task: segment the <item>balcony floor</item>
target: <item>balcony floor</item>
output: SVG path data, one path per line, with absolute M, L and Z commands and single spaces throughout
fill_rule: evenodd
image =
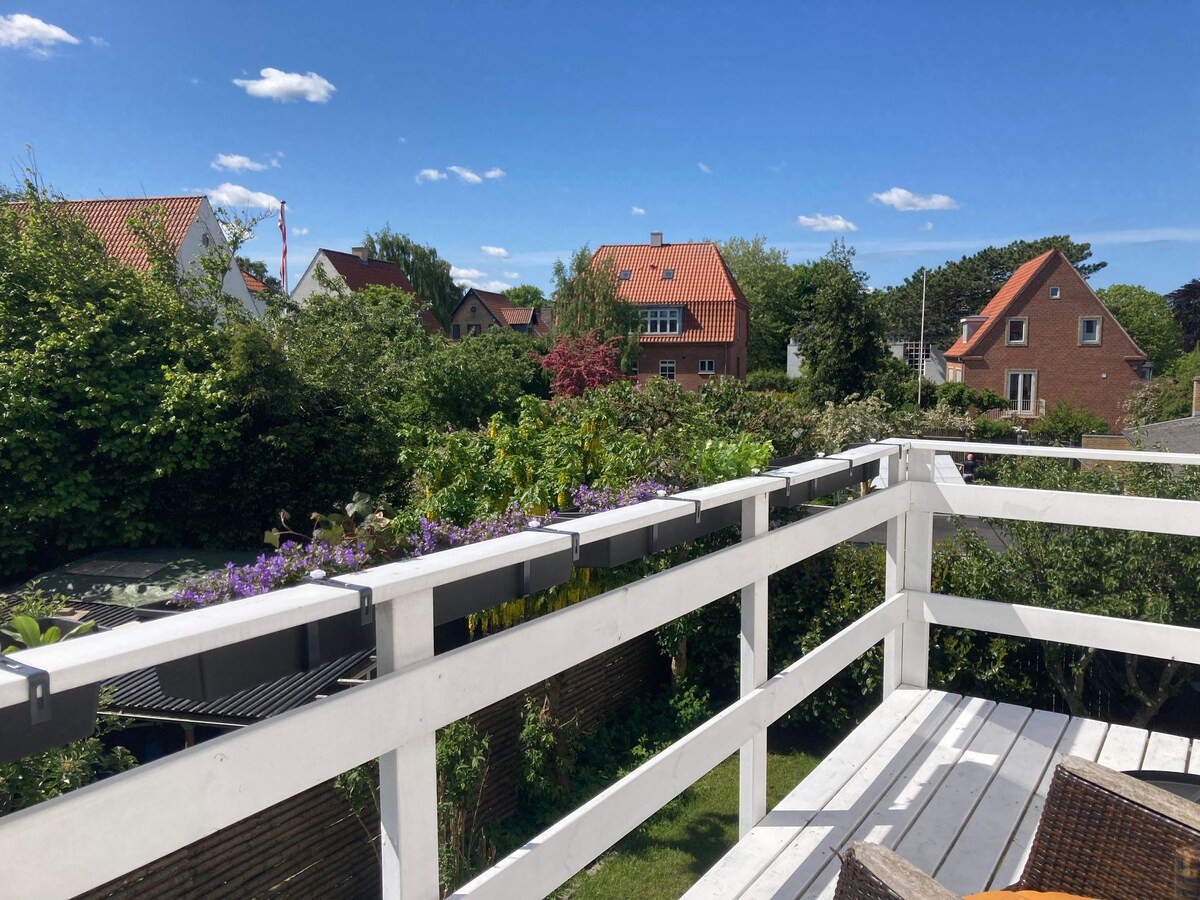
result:
M 685 895 L 689 898 L 831 898 L 839 866 L 835 852 L 860 839 L 886 845 L 951 889 L 963 893 L 1007 886 L 1017 879 L 1025 862 L 1057 758 L 1067 754 L 1085 757 L 1117 770 L 1144 769 L 1200 772 L 1200 741 L 937 691 L 902 689 L 892 694 L 803 781 Z

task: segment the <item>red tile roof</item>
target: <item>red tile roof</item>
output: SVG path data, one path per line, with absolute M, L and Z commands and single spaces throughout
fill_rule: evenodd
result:
M 483 304 L 498 322 L 510 328 L 523 325 L 529 327 L 536 333 L 544 333 L 548 330 L 546 326 L 536 319 L 534 308 L 528 307 L 519 307 L 512 304 L 504 294 L 482 290 L 477 288 L 471 288 L 463 298 L 473 295 Z
M 341 277 L 352 292 L 371 285 L 376 285 L 396 287 L 408 293 L 415 293 L 413 285 L 399 265 L 389 261 L 374 259 L 364 260 L 353 254 L 321 248 L 318 252 L 324 254 L 335 271 L 330 276 L 337 275 Z
M 696 243 L 612 245 L 602 245 L 594 252 L 593 261 L 611 258 L 617 273 L 628 270 L 630 277 L 618 281 L 618 294 L 626 300 L 640 305 L 676 305 L 685 307 L 680 335 L 643 334 L 640 339 L 646 343 L 730 342 L 734 340 L 737 309 L 749 307 L 745 298 L 714 243 L 705 241 Z M 663 280 L 663 271 L 673 269 L 673 278 Z
M 146 256 L 127 225 L 129 219 L 157 208 L 163 209 L 165 237 L 170 247 L 177 251 L 192 224 L 197 220 L 201 203 L 206 199 L 201 196 L 182 196 L 127 199 L 109 199 L 66 201 L 59 204 L 69 215 L 80 217 L 87 227 L 98 235 L 108 254 L 127 266 L 144 271 L 149 264 Z
M 964 342 L 961 335 L 944 355 L 948 357 L 959 358 L 978 346 L 984 335 L 988 333 L 994 323 L 1003 319 L 1005 312 L 1049 260 L 1060 251 L 1052 249 L 1021 265 L 990 301 L 985 306 L 978 315 L 988 317 L 974 332 L 968 341 Z
M 253 275 L 243 270 L 239 270 L 247 288 L 252 294 L 262 292 L 267 290 L 266 284 Z

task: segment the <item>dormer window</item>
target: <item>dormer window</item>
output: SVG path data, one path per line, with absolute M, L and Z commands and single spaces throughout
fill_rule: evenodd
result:
M 662 272 L 662 280 L 666 281 L 673 280 L 675 272 L 674 268 L 664 268 Z
M 1056 286 L 1049 287 L 1049 299 L 1059 299 L 1061 295 L 1060 287 Z
M 631 278 L 631 274 L 632 274 L 630 269 L 622 269 L 619 273 L 619 280 L 624 281 L 629 281 Z
M 652 307 L 642 310 L 643 331 L 648 334 L 677 334 L 681 333 L 682 312 L 679 307 Z

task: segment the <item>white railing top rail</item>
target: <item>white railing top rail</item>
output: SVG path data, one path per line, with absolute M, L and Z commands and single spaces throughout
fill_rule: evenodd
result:
M 917 450 L 929 450 L 946 453 L 964 453 L 969 452 L 987 455 L 1021 456 L 1075 459 L 1102 462 L 1166 464 L 1188 466 L 1200 466 L 1200 453 L 1179 453 L 1151 450 L 1112 450 L 1089 448 L 1020 445 L 971 441 L 914 439 L 889 439 L 888 441 Z

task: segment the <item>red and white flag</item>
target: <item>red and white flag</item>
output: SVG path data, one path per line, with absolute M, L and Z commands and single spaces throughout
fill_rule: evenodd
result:
M 284 294 L 287 295 L 289 291 L 287 268 L 287 237 L 285 217 L 285 211 L 286 201 L 281 201 L 280 205 L 278 225 L 282 236 L 282 249 L 280 269 L 280 278 L 283 288 Z

